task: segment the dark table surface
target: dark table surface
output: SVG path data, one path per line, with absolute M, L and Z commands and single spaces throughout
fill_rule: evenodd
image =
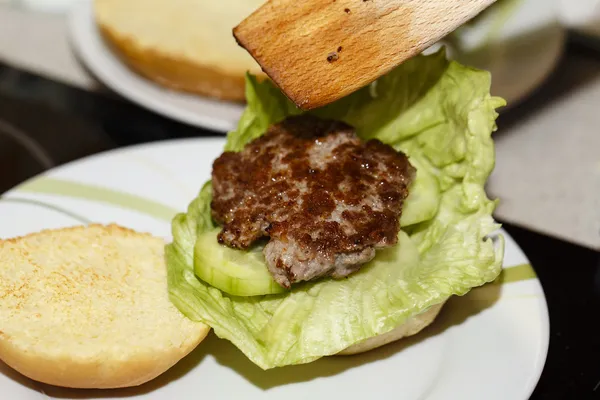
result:
M 0 193 L 30 177 L 54 166 L 105 150 L 146 142 L 185 137 L 207 137 L 221 134 L 180 124 L 147 111 L 107 93 L 90 93 L 0 64 L 0 172 Z M 600 331 L 596 319 L 600 314 L 600 257 L 597 252 L 533 232 L 521 227 L 504 224 L 505 228 L 521 246 L 529 258 L 540 279 L 548 301 L 551 335 L 548 357 L 543 373 L 531 399 L 600 399 Z M 537 93 L 509 113 L 500 117 L 499 124 L 520 118 L 532 109 L 543 107 L 548 96 L 543 86 Z M 576 54 L 580 57 L 600 57 L 597 53 L 575 41 L 570 41 L 565 55 Z

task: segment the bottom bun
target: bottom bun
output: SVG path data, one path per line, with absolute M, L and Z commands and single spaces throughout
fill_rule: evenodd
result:
M 418 333 L 433 322 L 439 313 L 445 303 L 445 301 L 432 306 L 426 311 L 410 318 L 406 322 L 392 330 L 384 334 L 373 337 L 353 345 L 336 354 L 338 355 L 353 355 L 369 351 L 406 337 L 414 335 Z
M 94 389 L 118 388 L 141 385 L 162 374 L 193 350 L 208 335 L 209 327 L 189 320 L 175 308 L 169 299 L 163 240 L 114 225 L 91 225 L 86 227 L 77 227 L 44 231 L 24 237 L 0 241 L 0 359 L 15 370 L 36 381 L 62 387 Z

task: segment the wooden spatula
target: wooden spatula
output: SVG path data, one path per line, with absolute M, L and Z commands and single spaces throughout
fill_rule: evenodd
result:
M 341 98 L 370 83 L 407 59 L 423 51 L 492 4 L 496 0 L 269 0 L 232 30 L 237 42 L 250 53 L 270 78 L 298 107 L 307 110 L 319 107 Z

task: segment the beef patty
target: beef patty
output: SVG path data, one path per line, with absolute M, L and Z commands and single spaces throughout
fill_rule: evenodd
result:
M 219 242 L 238 249 L 245 249 L 264 236 L 271 237 L 263 251 L 271 274 L 281 286 L 289 288 L 293 282 L 306 281 L 325 276 L 340 278 L 351 274 L 375 256 L 375 249 L 396 245 L 402 206 L 415 171 L 404 154 L 377 140 L 360 141 L 352 127 L 339 121 L 325 120 L 310 116 L 288 117 L 282 122 L 271 126 L 265 134 L 249 143 L 241 152 L 225 152 L 214 162 L 212 175 L 213 197 L 211 205 L 213 218 L 224 227 L 218 236 Z

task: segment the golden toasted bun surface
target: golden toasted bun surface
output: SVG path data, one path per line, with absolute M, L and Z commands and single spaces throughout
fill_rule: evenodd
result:
M 81 388 L 113 388 L 140 385 L 163 373 L 191 351 L 202 341 L 210 330 L 206 325 L 192 322 L 183 316 L 169 301 L 163 240 L 113 225 L 92 225 L 56 230 L 48 230 L 18 238 L 0 241 L 0 359 L 13 368 L 34 380 L 58 386 Z
M 95 17 L 102 36 L 120 58 L 133 70 L 147 78 L 169 88 L 227 100 L 244 101 L 245 75 L 247 71 L 263 79 L 267 77 L 252 57 L 236 43 L 232 33 L 232 28 L 262 4 L 266 0 L 231 0 L 209 1 L 181 0 L 94 0 Z
M 388 333 L 370 338 L 360 343 L 358 343 L 338 353 L 338 355 L 351 355 L 366 352 L 406 337 L 414 335 L 418 333 L 433 322 L 441 310 L 445 302 L 442 302 L 431 307 L 426 311 L 411 318 L 404 323 Z

